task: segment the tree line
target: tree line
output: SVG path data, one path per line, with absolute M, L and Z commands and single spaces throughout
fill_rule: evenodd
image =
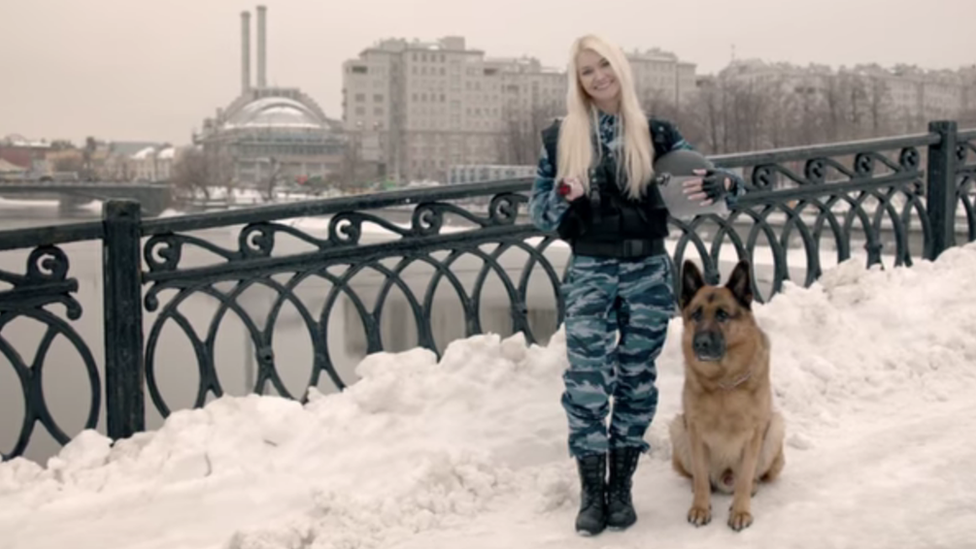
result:
M 694 95 L 683 103 L 675 104 L 672 94 L 664 92 L 641 97 L 642 106 L 647 114 L 673 121 L 688 141 L 705 154 L 726 154 L 829 143 L 925 132 L 930 118 L 941 118 L 936 113 L 931 116 L 898 108 L 892 99 L 890 88 L 880 79 L 866 78 L 854 73 L 820 74 L 816 86 L 808 84 L 799 85 L 787 76 L 773 77 L 761 82 L 719 77 L 704 80 Z M 504 134 L 500 136 L 499 157 L 503 163 L 523 165 L 536 164 L 541 145 L 540 132 L 565 111 L 563 104 L 536 104 L 529 112 L 510 113 Z M 957 120 L 961 128 L 976 127 L 976 108 L 942 117 Z

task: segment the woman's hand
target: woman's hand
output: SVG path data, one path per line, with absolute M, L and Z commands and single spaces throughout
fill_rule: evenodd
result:
M 557 192 L 565 199 L 570 202 L 574 201 L 584 194 L 584 190 L 582 185 L 577 178 L 566 178 L 557 185 Z
M 699 179 L 691 179 L 683 182 L 683 192 L 687 195 L 689 200 L 700 201 L 702 206 L 707 206 L 713 203 L 723 196 L 730 190 L 732 183 L 731 179 L 723 173 L 712 170 L 707 170 L 699 169 L 694 171 L 695 174 L 703 177 Z

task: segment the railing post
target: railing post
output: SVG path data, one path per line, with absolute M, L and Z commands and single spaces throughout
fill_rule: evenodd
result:
M 128 437 L 145 429 L 143 331 L 142 310 L 140 221 L 140 202 L 129 200 L 110 200 L 103 207 L 104 238 L 103 243 L 104 336 L 105 342 L 105 378 L 107 433 L 112 440 Z
M 929 132 L 940 134 L 940 142 L 928 147 L 927 186 L 927 208 L 932 230 L 932 240 L 928 260 L 934 260 L 944 251 L 953 245 L 955 229 L 955 214 L 957 198 L 956 187 L 956 161 L 957 123 L 953 121 L 934 121 L 929 123 Z

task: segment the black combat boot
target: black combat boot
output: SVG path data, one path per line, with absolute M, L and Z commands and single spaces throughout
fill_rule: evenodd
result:
M 605 496 L 606 483 L 605 479 L 607 458 L 605 453 L 577 458 L 577 463 L 581 489 L 581 495 L 580 510 L 576 519 L 576 532 L 585 535 L 597 535 L 606 528 L 606 514 L 607 510 Z
M 641 452 L 639 448 L 627 447 L 626 448 L 612 449 L 610 453 L 609 472 L 609 479 L 607 487 L 607 526 L 614 530 L 626 529 L 635 523 L 637 518 L 631 498 L 632 477 L 636 469 Z

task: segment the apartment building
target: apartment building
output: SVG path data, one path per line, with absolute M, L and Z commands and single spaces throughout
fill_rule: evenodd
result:
M 454 36 L 430 42 L 389 39 L 381 41 L 343 64 L 343 121 L 346 131 L 357 137 L 363 160 L 385 163 L 388 175 L 399 180 L 446 179 L 451 166 L 520 163 L 538 153 L 538 132 L 564 111 L 567 82 L 565 69 L 545 67 L 535 58 L 491 58 L 479 49 L 468 48 L 465 38 Z M 695 93 L 695 66 L 658 49 L 629 54 L 641 96 L 686 101 Z
M 696 64 L 682 61 L 673 53 L 654 48 L 643 52 L 635 51 L 627 54 L 633 71 L 637 92 L 646 107 L 662 102 L 673 104 L 679 108 L 690 103 L 697 92 L 696 79 Z

